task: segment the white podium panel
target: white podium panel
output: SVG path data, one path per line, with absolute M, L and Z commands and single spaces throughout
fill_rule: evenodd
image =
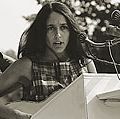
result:
M 116 106 L 111 102 L 105 103 L 104 100 L 100 100 L 95 96 L 98 94 L 99 94 L 111 91 L 120 89 L 120 80 L 118 79 L 116 74 L 84 74 L 84 80 L 85 84 L 84 82 L 86 92 L 87 102 L 88 119 L 120 119 L 120 102 L 118 102 L 119 106 L 118 104 L 117 106 L 117 102 L 112 102 L 115 103 L 116 103 Z
M 86 102 L 84 94 L 84 85 L 82 76 L 81 76 L 77 79 L 70 85 L 65 89 L 62 91 L 48 103 L 43 107 L 36 113 L 33 115 L 32 119 L 85 119 L 87 118 L 86 111 L 86 105 L 85 107 Z

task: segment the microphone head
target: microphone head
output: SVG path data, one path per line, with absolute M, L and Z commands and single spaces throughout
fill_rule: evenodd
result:
M 79 35 L 80 42 L 83 43 L 84 43 L 87 36 L 85 32 L 81 32 Z
M 114 10 L 111 15 L 111 18 L 112 20 L 120 23 L 120 11 L 118 10 Z

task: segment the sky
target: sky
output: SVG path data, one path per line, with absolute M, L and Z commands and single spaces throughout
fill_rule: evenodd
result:
M 3 52 L 7 50 L 12 49 L 15 51 L 17 51 L 19 40 L 22 33 L 27 27 L 29 25 L 27 21 L 21 17 L 23 16 L 32 15 L 30 14 L 36 13 L 40 10 L 39 6 L 35 0 L 0 0 L 0 51 L 4 51 Z
M 5 51 L 11 49 L 15 51 L 16 52 L 17 52 L 19 40 L 22 33 L 27 27 L 29 24 L 21 17 L 23 16 L 32 15 L 30 14 L 37 13 L 39 10 L 40 8 L 39 4 L 38 6 L 36 0 L 0 0 L 0 51 L 4 52 Z M 119 0 L 113 0 L 111 1 L 115 1 L 119 2 Z

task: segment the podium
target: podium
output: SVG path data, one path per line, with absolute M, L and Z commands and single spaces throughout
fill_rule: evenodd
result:
M 120 119 L 120 104 L 119 104 L 120 102 L 117 102 L 119 103 L 115 105 L 111 103 L 105 103 L 105 100 L 99 100 L 96 95 L 103 94 L 101 93 L 109 92 L 115 90 L 119 90 L 120 88 L 120 81 L 117 76 L 116 74 L 84 74 L 83 76 L 84 80 L 85 92 L 86 90 L 87 103 L 88 119 Z
M 87 119 L 86 102 L 86 100 L 84 90 L 84 82 L 83 75 L 82 75 L 79 77 L 67 87 L 64 89 L 57 92 L 52 95 L 46 100 L 43 102 L 38 103 L 32 102 L 17 102 L 9 104 L 8 106 L 14 109 L 17 109 L 24 112 L 28 113 L 32 113 L 33 115 L 31 119 Z
M 16 103 L 12 103 L 7 106 L 9 106 L 15 109 L 18 109 L 24 112 L 31 113 L 33 114 L 32 119 L 120 119 L 120 104 L 116 106 L 111 105 L 103 100 L 99 100 L 97 96 L 95 96 L 109 91 L 118 90 L 120 89 L 120 81 L 117 76 L 116 74 L 99 74 L 85 73 L 79 77 L 67 87 L 66 88 L 55 93 L 49 98 L 43 102 L 38 103 L 32 102 L 19 102 L 18 105 Z

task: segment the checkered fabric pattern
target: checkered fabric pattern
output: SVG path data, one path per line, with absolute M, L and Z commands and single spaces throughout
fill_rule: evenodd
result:
M 31 84 L 32 85 L 28 88 L 24 89 L 23 94 L 23 99 L 25 100 L 34 101 L 38 102 L 46 99 L 49 95 L 58 90 L 67 86 L 79 76 L 80 76 L 82 72 L 81 67 L 81 66 L 78 61 L 62 62 L 51 62 L 53 63 L 47 62 L 34 62 L 34 60 L 32 66 L 33 72 L 33 76 Z

